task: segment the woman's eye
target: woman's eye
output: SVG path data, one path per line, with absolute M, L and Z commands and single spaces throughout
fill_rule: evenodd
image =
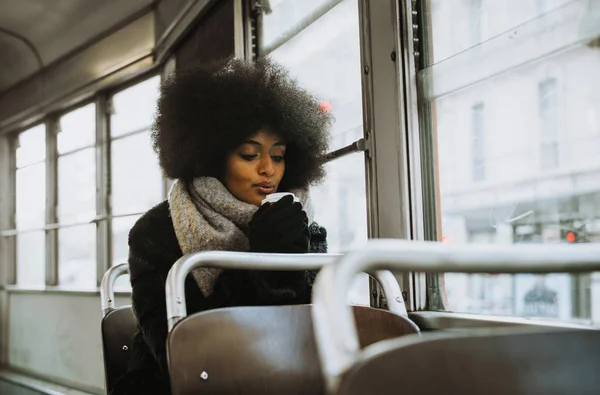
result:
M 242 155 L 244 154 L 240 155 L 242 159 L 247 160 L 245 161 L 250 161 L 254 160 L 257 156 L 258 155 Z
M 284 161 L 284 156 L 272 156 L 273 161 L 277 163 Z

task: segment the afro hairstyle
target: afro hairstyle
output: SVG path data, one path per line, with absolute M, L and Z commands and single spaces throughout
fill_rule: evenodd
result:
M 287 145 L 285 158 L 286 169 L 279 188 L 284 191 L 296 188 L 305 188 L 322 180 L 324 176 L 324 159 L 329 144 L 329 127 L 333 120 L 331 115 L 320 106 L 320 102 L 291 79 L 285 69 L 268 58 L 259 58 L 253 62 L 229 58 L 217 62 L 195 66 L 167 80 L 162 84 L 155 123 L 152 129 L 154 148 L 158 155 L 161 167 L 168 177 L 188 181 L 194 178 L 205 176 L 220 178 L 224 174 L 227 156 L 250 136 L 265 128 L 281 138 Z

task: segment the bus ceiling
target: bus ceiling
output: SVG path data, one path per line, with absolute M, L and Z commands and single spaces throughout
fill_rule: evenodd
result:
M 34 75 L 43 69 L 91 45 L 96 41 L 118 29 L 154 6 L 155 0 L 105 0 L 101 1 L 87 0 L 52 0 L 52 7 L 48 7 L 47 0 L 0 0 L 0 52 L 3 60 L 0 64 L 0 96 L 16 85 Z

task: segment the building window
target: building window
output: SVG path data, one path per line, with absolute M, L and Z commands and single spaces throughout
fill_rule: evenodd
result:
M 541 167 L 544 169 L 555 169 L 559 167 L 559 125 L 558 108 L 557 85 L 555 79 L 548 79 L 539 83 L 538 91 L 541 149 Z
M 483 103 L 478 103 L 472 107 L 471 111 L 472 117 L 472 151 L 473 173 L 473 181 L 483 181 L 485 178 L 485 152 L 484 107 Z
M 536 10 L 538 15 L 546 13 L 554 10 L 560 6 L 560 5 L 565 3 L 565 0 L 537 0 L 536 3 Z
M 17 232 L 16 239 L 16 258 L 17 262 L 16 276 L 17 284 L 27 286 L 43 286 L 45 282 L 45 224 L 46 180 L 46 126 L 41 124 L 19 134 L 16 140 L 16 202 L 15 223 Z
M 58 237 L 58 283 L 63 286 L 81 288 L 95 287 L 96 281 L 96 226 L 92 221 L 96 215 L 96 104 L 92 103 L 65 114 L 59 120 L 57 139 L 57 187 L 58 191 L 57 218 L 59 224 Z
M 474 46 L 482 42 L 483 36 L 483 25 L 484 15 L 483 0 L 470 0 L 469 9 L 469 19 L 470 23 L 469 36 L 469 46 Z

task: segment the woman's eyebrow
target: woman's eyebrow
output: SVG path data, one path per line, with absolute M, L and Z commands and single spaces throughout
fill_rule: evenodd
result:
M 263 145 L 259 142 L 254 140 L 247 140 L 242 144 L 248 144 L 257 146 L 261 146 Z M 275 142 L 277 143 L 273 144 L 273 147 L 285 147 L 286 145 L 286 143 L 282 142 Z

